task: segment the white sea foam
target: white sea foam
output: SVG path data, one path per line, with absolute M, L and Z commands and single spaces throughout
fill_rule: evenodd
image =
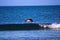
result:
M 51 25 L 48 25 L 49 28 L 60 29 L 60 24 L 56 23 L 52 23 Z
M 60 29 L 60 23 L 53 23 L 49 25 L 47 24 L 39 24 L 40 26 L 46 28 L 47 27 L 51 29 Z

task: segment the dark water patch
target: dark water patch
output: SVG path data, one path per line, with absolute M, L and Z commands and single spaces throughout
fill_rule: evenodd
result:
M 44 29 L 44 28 L 37 24 L 2 24 L 1 26 L 0 24 L 0 28 L 1 32 L 3 30 L 35 30 Z

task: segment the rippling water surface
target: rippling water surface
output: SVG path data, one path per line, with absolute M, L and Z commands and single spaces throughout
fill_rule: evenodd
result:
M 0 39 L 3 39 L 1 40 L 5 39 L 9 40 L 7 39 L 11 40 L 15 39 L 13 40 L 38 40 L 36 39 L 42 40 L 40 39 L 45 40 L 49 40 L 47 39 L 52 40 L 52 39 L 56 40 L 60 40 L 60 30 L 28 30 L 30 31 L 26 30 L 22 30 L 24 31 L 20 30 L 20 31 L 0 31 Z
M 26 18 L 32 18 L 34 22 L 43 23 L 54 23 L 55 22 L 60 23 L 60 6 L 0 6 L 0 24 L 11 24 L 9 23 L 14 24 L 12 23 L 17 24 L 26 22 L 23 20 Z
M 32 18 L 34 22 L 41 23 L 54 23 L 55 22 L 60 23 L 60 6 L 0 6 L 0 24 L 18 24 L 25 23 L 24 19 L 27 18 Z M 0 31 L 0 40 L 60 40 L 60 30 L 28 30 L 30 31 L 26 30 L 20 31 L 22 30 L 18 31 Z

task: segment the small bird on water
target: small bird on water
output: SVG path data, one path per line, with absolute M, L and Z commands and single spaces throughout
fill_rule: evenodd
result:
M 34 21 L 30 18 L 25 18 L 25 22 L 32 22 Z

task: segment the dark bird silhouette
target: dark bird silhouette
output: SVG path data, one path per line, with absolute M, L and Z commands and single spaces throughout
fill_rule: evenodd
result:
M 25 18 L 25 22 L 32 22 L 34 21 L 30 18 Z

